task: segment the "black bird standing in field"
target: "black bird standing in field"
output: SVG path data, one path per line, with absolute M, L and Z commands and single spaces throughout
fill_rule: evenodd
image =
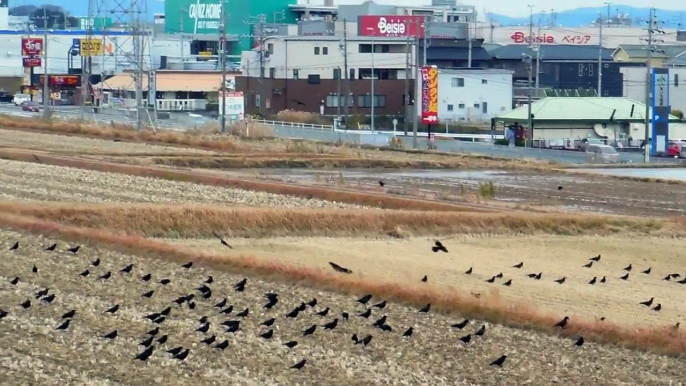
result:
M 372 308 L 384 309 L 386 307 L 387 303 L 387 301 L 383 300 L 385 301 L 383 301 L 372 306 Z
M 229 248 L 229 249 L 233 249 L 233 247 L 225 240 L 219 235 L 215 232 L 213 232 L 213 235 L 220 240 L 221 244 Z
M 160 317 L 162 315 L 159 313 L 155 313 L 151 314 L 144 316 L 144 318 L 152 321 Z
M 159 327 L 154 328 L 154 329 L 147 332 L 146 335 L 149 335 L 154 336 L 158 334 L 160 330 L 159 331 Z
M 330 308 L 328 307 L 326 308 L 322 311 L 316 313 L 316 315 L 324 317 L 325 315 L 326 317 L 329 312 Z
M 226 306 L 227 302 L 227 298 L 223 298 L 223 300 L 222 300 L 213 306 L 220 309 Z
M 493 276 L 493 277 L 487 280 L 485 281 L 489 283 L 494 283 L 496 279 L 496 276 Z
M 56 328 L 56 330 L 64 330 L 68 329 L 69 325 L 70 325 L 71 319 L 68 319 L 65 321 Z
M 385 315 L 379 319 L 375 322 L 373 324 L 374 327 L 379 327 L 384 324 L 385 324 L 386 320 L 387 320 L 387 316 Z
M 600 283 L 606 283 L 606 278 L 604 275 L 603 277 L 600 281 Z
M 593 261 L 598 262 L 601 260 L 601 256 L 600 254 L 596 256 L 589 259 L 589 260 Z
M 289 348 L 293 348 L 293 347 L 297 346 L 298 342 L 296 341 L 290 341 L 283 344 L 283 345 Z
M 55 295 L 54 294 L 50 294 L 52 295 L 47 296 L 42 299 L 41 300 L 47 303 L 53 303 L 51 302 L 55 299 Z
M 151 273 L 150 275 L 149 273 L 145 275 L 140 277 L 141 280 L 146 282 L 150 280 L 151 280 Z
M 659 312 L 660 311 L 662 307 L 660 303 L 659 303 L 651 310 Z
M 62 319 L 73 318 L 75 316 L 76 312 L 76 310 L 71 310 L 66 313 L 62 315 Z
M 563 277 L 563 278 L 556 280 L 554 281 L 559 284 L 563 284 L 566 280 L 566 277 Z M 535 278 L 535 275 L 534 276 Z
M 513 266 L 511 267 L 519 269 L 523 267 L 524 263 L 522 262 L 520 262 L 520 263 Z
M 139 343 L 140 346 L 148 347 L 152 345 L 153 341 L 155 338 L 154 336 L 150 336 L 149 338 Z
M 579 338 L 574 344 L 575 346 L 580 347 L 581 347 L 584 343 L 585 342 L 583 337 L 579 337 Z
M 129 264 L 120 270 L 121 273 L 130 273 L 132 270 L 134 266 L 134 264 Z
M 685 278 L 677 282 L 679 284 L 686 284 L 686 276 L 683 277 Z
M 8 314 L 8 312 L 1 309 L 0 310 L 0 319 L 1 319 L 5 318 Z
M 247 278 L 245 278 L 243 279 L 234 285 L 234 288 L 239 287 L 244 287 L 247 283 Z
M 335 318 L 334 320 L 324 325 L 323 326 L 324 330 L 333 330 L 337 326 L 339 318 Z
M 669 281 L 673 278 L 672 277 L 671 275 L 668 275 L 664 277 L 663 280 L 668 281 Z
M 502 366 L 507 358 L 507 355 L 503 355 L 490 363 L 490 366 L 495 366 L 502 367 Z
M 423 282 L 427 282 L 428 280 L 428 276 L 426 275 L 420 280 Z
M 300 311 L 299 312 L 299 308 L 295 308 L 285 316 L 288 318 L 296 318 L 298 315 Z
M 542 273 L 537 274 L 534 278 L 536 280 L 541 280 L 542 276 Z
M 267 339 L 267 340 L 272 338 L 274 332 L 273 329 L 271 329 L 266 332 L 262 334 L 260 334 L 260 337 L 264 338 L 262 339 Z
M 473 267 L 470 267 L 466 272 L 465 270 L 465 274 L 470 275 L 471 275 L 473 271 Z
M 275 321 L 275 318 L 271 318 L 261 323 L 261 326 L 265 326 L 269 327 L 273 325 Z
M 335 263 L 331 262 L 329 262 L 329 265 L 337 272 L 348 274 L 352 274 L 353 272 L 349 269 L 341 266 Z
M 116 304 L 115 305 L 104 312 L 114 314 L 118 311 L 120 305 Z
M 182 352 L 173 357 L 173 358 L 178 360 L 183 361 L 188 357 L 190 350 L 191 349 L 187 349 Z
M 246 310 L 241 311 L 241 312 L 236 314 L 237 318 L 238 317 L 244 318 L 248 316 L 249 312 L 249 308 L 244 309 Z
M 35 298 L 37 299 L 48 294 L 49 290 L 50 289 L 46 288 L 43 290 L 39 291 L 35 294 Z
M 304 359 L 294 365 L 289 368 L 294 369 L 301 370 L 303 368 L 306 363 L 306 359 Z
M 594 285 L 596 283 L 597 277 L 595 277 L 587 284 Z
M 303 331 L 303 336 L 312 335 L 316 331 L 317 325 L 315 324 Z
M 346 320 L 347 322 L 349 319 L 349 314 L 346 312 L 342 312 L 342 315 L 341 313 L 342 318 Z
M 647 301 L 641 302 L 638 304 L 650 307 L 653 303 L 654 299 L 654 297 L 652 297 Z
M 34 264 L 32 268 L 32 273 L 38 273 L 38 269 Z
M 413 327 L 409 327 L 403 334 L 403 338 L 404 337 L 408 338 L 412 336 L 413 332 Z
M 510 279 L 504 283 L 502 284 L 505 286 L 511 286 L 512 282 L 512 280 Z
M 55 243 L 49 246 L 44 249 L 46 251 L 55 251 L 56 247 L 57 247 L 57 243 Z
M 142 294 L 141 296 L 147 298 L 151 298 L 153 296 L 154 292 L 154 290 L 152 290 Z
M 91 262 L 91 266 L 92 265 L 96 267 L 100 265 L 100 260 L 98 257 L 97 259 Z
M 134 360 L 138 360 L 145 361 L 151 356 L 155 348 L 155 346 L 153 345 L 151 345 L 142 352 L 135 357 Z
M 204 282 L 205 284 L 209 284 L 213 283 L 214 279 L 213 281 L 213 276 L 210 275 Z
M 557 190 L 559 191 L 563 190 L 563 186 L 562 185 L 558 185 L 560 186 L 557 186 Z
M 495 275 L 495 277 L 501 279 L 499 278 L 503 278 L 503 274 L 501 271 L 499 274 Z
M 10 281 L 10 284 L 14 285 L 18 284 L 19 280 L 19 279 L 20 278 L 16 277 Z
M 19 246 L 19 242 L 18 241 L 9 249 L 13 251 L 15 250 L 18 250 Z
M 381 188 L 382 186 L 382 189 L 385 185 L 384 181 L 380 180 L 378 182 Z
M 179 346 L 165 351 L 173 356 L 174 356 L 178 355 L 182 350 L 183 352 L 183 347 L 181 346 Z
M 195 330 L 198 332 L 205 333 L 209 331 L 210 326 L 210 322 L 206 322 L 206 323 L 202 325 L 197 329 Z
M 370 294 L 368 295 L 366 295 L 357 300 L 357 302 L 362 304 L 366 304 L 372 299 L 372 295 Z
M 159 324 L 163 323 L 166 319 L 164 316 L 160 316 L 160 317 L 152 321 L 154 322 L 152 323 Z
M 465 320 L 459 323 L 457 323 L 450 326 L 454 328 L 462 329 L 467 326 L 470 322 L 468 319 L 465 319 Z
M 471 340 L 471 334 L 469 334 L 459 338 L 459 340 L 466 344 L 470 342 Z
M 201 341 L 201 342 L 207 344 L 205 345 L 210 345 L 215 342 L 217 336 L 213 335 L 209 337 Z
M 224 350 L 229 346 L 229 344 L 228 340 L 224 340 L 215 346 L 215 348 L 216 348 L 223 351 Z
M 484 325 L 482 325 L 482 326 L 478 331 L 473 334 L 477 336 L 482 336 L 484 335 L 486 330 L 486 326 Z
M 79 250 L 81 246 L 79 245 L 76 246 L 68 249 L 67 250 L 67 251 L 72 253 L 72 254 L 76 255 Z
M 165 285 L 169 284 L 171 281 L 168 279 L 163 279 L 159 281 L 160 284 Z
M 99 279 L 106 280 L 108 280 L 111 276 L 111 272 L 109 271 L 103 275 L 99 277 Z
M 89 275 L 90 273 L 90 272 L 88 269 L 84 271 L 79 274 L 80 276 L 85 277 Z
M 434 246 L 432 246 L 432 251 L 435 253 L 441 251 L 445 253 L 449 253 L 448 252 L 447 248 L 439 241 L 437 239 Z
M 630 265 L 626 267 L 622 270 L 628 271 L 628 272 L 632 270 L 632 264 L 628 264 Z
M 22 307 L 22 308 L 27 309 L 31 307 L 31 303 L 30 300 L 27 300 L 19 305 L 23 306 Z
M 192 261 L 182 265 L 181 267 L 186 269 L 190 269 L 192 267 L 193 263 Z
M 314 298 L 305 304 L 310 307 L 313 308 L 317 305 L 317 300 L 318 299 Z
M 359 339 L 359 343 L 363 344 L 363 346 L 367 346 L 371 341 L 372 339 L 372 335 L 369 335 L 364 338 L 360 340 Z
M 593 264 L 593 261 L 591 261 L 589 262 L 582 267 L 588 268 L 591 268 Z
M 157 339 L 157 343 L 161 344 L 165 344 L 168 340 L 168 335 L 164 335 Z
M 641 272 L 644 274 L 650 274 L 652 269 L 653 268 L 649 268 L 646 270 Z
M 568 316 L 565 316 L 561 321 L 554 325 L 556 326 L 553 327 L 560 327 L 563 329 L 564 329 L 568 322 L 569 318 Z
M 431 307 L 431 303 L 428 303 L 428 304 L 417 312 L 422 313 L 428 313 L 430 311 Z
M 629 273 L 625 274 L 626 275 L 620 277 L 621 280 L 626 280 L 624 281 L 628 280 L 630 274 Z
M 111 332 L 103 336 L 103 338 L 111 340 L 115 339 L 118 335 L 118 331 L 116 329 Z
M 195 289 L 201 293 L 209 292 L 212 290 L 208 287 L 209 286 L 203 285 Z

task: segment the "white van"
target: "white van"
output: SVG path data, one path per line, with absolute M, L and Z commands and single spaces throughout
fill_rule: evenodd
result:
M 31 95 L 27 94 L 18 93 L 14 95 L 14 98 L 13 102 L 16 106 L 20 106 L 23 102 L 30 101 L 31 101 Z

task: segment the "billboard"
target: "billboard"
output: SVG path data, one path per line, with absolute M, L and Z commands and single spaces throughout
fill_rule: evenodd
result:
M 22 56 L 39 56 L 42 54 L 43 46 L 43 38 L 26 37 L 22 37 L 21 41 L 22 51 Z
M 94 56 L 101 54 L 103 50 L 103 41 L 100 39 L 79 39 L 78 45 L 81 57 Z
M 23 67 L 27 68 L 34 67 L 40 67 L 42 63 L 41 58 L 39 57 L 29 57 L 27 58 L 23 58 Z
M 669 117 L 671 109 L 669 98 L 669 69 L 665 68 L 653 68 L 652 72 L 651 97 L 652 132 L 650 138 L 651 154 L 654 155 L 666 152 L 669 141 Z
M 226 115 L 228 119 L 235 120 L 240 120 L 244 119 L 244 96 L 243 92 L 228 92 L 218 91 L 219 102 L 219 114 L 222 115 L 224 114 L 223 108 L 225 103 L 226 111 Z M 222 104 L 222 97 L 225 100 Z
M 424 25 L 424 16 L 394 15 L 381 16 L 377 15 L 363 15 L 358 17 L 358 36 L 393 37 L 423 37 Z
M 436 66 L 423 66 L 421 69 L 421 96 L 422 98 L 421 123 L 429 125 L 438 123 L 438 70 Z
M 208 34 L 217 35 L 221 21 L 221 0 L 167 0 L 165 3 L 165 32 L 170 33 L 203 34 Z
M 80 75 L 49 75 L 49 81 L 48 79 L 49 86 L 64 86 L 73 87 L 80 86 Z M 43 85 L 44 81 L 44 76 L 40 76 L 40 85 Z

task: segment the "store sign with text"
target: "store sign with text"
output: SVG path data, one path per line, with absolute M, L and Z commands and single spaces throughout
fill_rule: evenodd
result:
M 383 16 L 373 15 L 364 15 L 358 17 L 358 36 L 389 37 L 424 37 L 424 16 L 394 15 Z
M 27 68 L 34 67 L 40 67 L 42 63 L 42 62 L 40 57 L 30 57 L 28 58 L 23 58 L 23 67 Z
M 61 86 L 74 87 L 80 85 L 80 76 L 76 75 L 49 75 L 49 86 Z M 44 77 L 40 76 L 40 83 L 41 85 L 45 82 L 43 81 Z
M 591 35 L 585 34 L 556 34 L 546 33 L 529 35 L 524 33 L 523 31 L 515 31 L 511 36 L 512 42 L 516 44 L 552 44 L 585 45 L 593 44 L 591 41 Z
M 438 69 L 434 66 L 425 66 L 421 68 L 421 91 L 422 103 L 421 120 L 423 124 L 427 124 L 429 125 L 438 123 Z
M 22 56 L 39 56 L 42 54 L 43 46 L 43 38 L 23 37 L 21 41 L 22 47 Z

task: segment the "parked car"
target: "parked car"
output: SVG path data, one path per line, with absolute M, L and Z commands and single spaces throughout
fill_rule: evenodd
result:
M 38 103 L 31 101 L 26 101 L 21 104 L 22 111 L 37 112 L 41 111 L 40 110 L 40 106 Z
M 591 159 L 591 162 L 597 162 L 609 164 L 618 163 L 620 156 L 616 149 L 608 145 L 600 144 L 588 144 L 585 151 Z
M 577 148 L 577 150 L 582 151 L 586 151 L 587 146 L 592 145 L 604 145 L 604 143 L 600 140 L 596 138 L 585 138 L 580 141 L 580 142 Z
M 27 101 L 31 101 L 31 96 L 28 94 L 16 93 L 13 98 L 13 103 L 17 106 L 23 105 L 22 104 L 22 103 Z
M 678 140 L 674 140 L 676 141 L 671 141 L 669 142 L 665 156 L 672 157 L 686 158 L 682 155 L 686 153 L 686 143 Z
M 12 103 L 14 99 L 14 96 L 4 91 L 0 91 L 0 102 L 3 103 Z

